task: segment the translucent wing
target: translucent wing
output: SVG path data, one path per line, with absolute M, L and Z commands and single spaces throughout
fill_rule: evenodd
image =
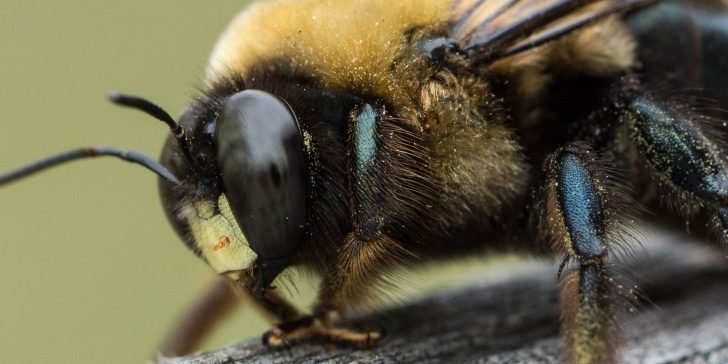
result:
M 478 64 L 499 59 L 526 51 L 555 39 L 609 15 L 650 4 L 655 0 L 455 0 L 454 4 L 455 24 L 452 31 L 453 37 L 464 51 L 467 63 Z

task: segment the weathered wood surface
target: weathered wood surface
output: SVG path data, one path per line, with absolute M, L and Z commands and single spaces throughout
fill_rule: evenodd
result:
M 315 345 L 295 345 L 289 349 L 275 350 L 262 347 L 259 340 L 244 342 L 213 352 L 181 358 L 161 358 L 160 364 L 300 363 L 557 363 L 561 362 L 561 342 L 558 337 L 559 325 L 558 290 L 556 280 L 556 269 L 551 263 L 532 264 L 516 275 L 500 281 L 442 292 L 385 312 L 359 318 L 356 322 L 362 328 L 386 327 L 387 335 L 381 345 L 370 351 L 325 348 Z M 654 233 L 646 247 L 650 253 L 627 264 L 630 274 L 652 301 L 622 323 L 624 333 L 622 355 L 626 363 L 728 363 L 728 264 L 722 259 L 725 254 L 722 249 L 694 243 L 683 237 Z

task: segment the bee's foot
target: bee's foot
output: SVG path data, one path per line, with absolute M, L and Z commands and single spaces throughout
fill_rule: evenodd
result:
M 267 347 L 281 347 L 288 346 L 288 343 L 286 339 L 286 335 L 277 327 L 273 327 L 264 333 L 262 337 L 262 344 Z
M 315 342 L 323 344 L 331 344 L 337 347 L 347 347 L 359 349 L 368 349 L 374 347 L 380 342 L 384 335 L 384 331 L 368 331 L 364 332 L 343 328 L 337 328 L 325 326 L 319 319 L 308 317 L 302 319 L 281 324 L 272 328 L 265 333 L 262 338 L 263 344 L 268 347 L 287 347 L 290 343 L 299 342 Z

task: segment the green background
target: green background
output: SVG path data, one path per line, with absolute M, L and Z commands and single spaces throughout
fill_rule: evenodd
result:
M 0 189 L 0 352 L 4 363 L 144 363 L 176 317 L 214 274 L 181 244 L 163 215 L 157 194 L 156 177 L 140 167 L 109 159 L 72 163 Z M 142 151 L 156 157 L 167 134 L 166 126 L 138 112 L 116 107 L 105 101 L 106 91 L 115 90 L 138 94 L 152 99 L 176 116 L 183 111 L 200 86 L 206 59 L 219 33 L 247 1 L 227 0 L 189 2 L 128 0 L 119 2 L 2 0 L 0 8 L 0 171 L 5 171 L 41 157 L 72 148 L 89 145 L 106 145 Z M 473 260 L 407 277 L 405 286 L 410 295 L 421 294 L 433 287 L 449 285 L 453 277 L 481 278 L 480 265 Z M 205 347 L 213 348 L 260 334 L 267 326 L 249 307 L 227 322 Z M 313 285 L 304 283 L 294 293 L 296 302 L 310 302 Z M 504 265 L 512 267 L 513 260 L 497 258 L 499 274 L 489 273 L 489 279 L 502 274 Z
M 158 200 L 155 176 L 140 167 L 108 159 L 72 163 L 0 189 L 0 352 L 5 363 L 141 363 L 154 352 L 154 347 L 180 312 L 213 274 L 181 244 L 164 217 Z M 52 153 L 84 145 L 106 145 L 142 151 L 157 157 L 167 132 L 164 125 L 138 112 L 119 108 L 105 101 L 105 93 L 111 89 L 145 95 L 176 116 L 183 111 L 201 83 L 205 62 L 218 35 L 247 2 L 238 0 L 184 2 L 174 1 L 32 1 L 6 0 L 0 1 L 0 172 Z M 217 346 L 261 332 L 262 320 L 236 318 L 209 345 Z

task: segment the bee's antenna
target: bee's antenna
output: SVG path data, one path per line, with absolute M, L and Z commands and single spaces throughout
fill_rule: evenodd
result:
M 121 106 L 133 108 L 142 111 L 155 118 L 163 122 L 169 126 L 171 132 L 176 139 L 187 161 L 194 171 L 195 162 L 191 155 L 184 128 L 175 121 L 164 109 L 148 100 L 141 97 L 114 92 L 110 92 L 107 96 L 110 101 Z
M 75 149 L 54 155 L 37 161 L 5 174 L 0 175 L 0 186 L 7 184 L 52 167 L 68 162 L 84 158 L 88 158 L 104 156 L 112 156 L 129 162 L 138 164 L 150 170 L 168 182 L 174 184 L 179 184 L 178 178 L 158 162 L 143 153 L 132 151 L 128 151 L 107 147 L 99 146 L 97 147 L 87 147 Z
M 184 136 L 184 129 L 163 109 L 157 105 L 141 97 L 124 94 L 116 92 L 109 92 L 107 96 L 109 100 L 118 105 L 137 109 L 145 112 L 155 118 L 167 124 L 174 136 L 179 138 Z

